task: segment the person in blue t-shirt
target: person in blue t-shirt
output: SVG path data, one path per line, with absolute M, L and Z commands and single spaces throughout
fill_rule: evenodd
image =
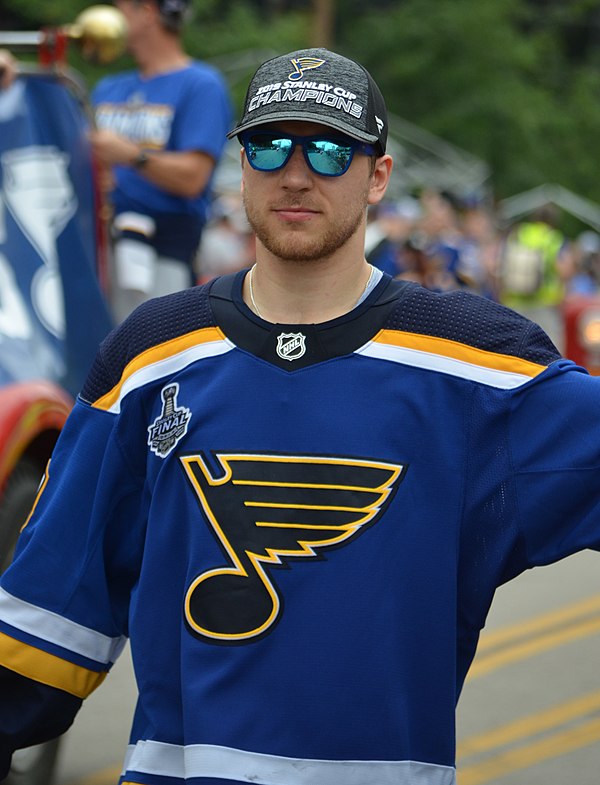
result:
M 113 209 L 114 271 L 113 303 L 115 316 L 119 321 L 144 300 L 185 288 L 193 283 L 193 263 L 205 221 L 214 169 L 223 149 L 232 116 L 228 93 L 222 76 L 211 66 L 191 59 L 182 47 L 181 32 L 190 0 L 116 0 L 116 6 L 125 16 L 128 28 L 128 49 L 138 65 L 137 70 L 109 76 L 99 82 L 92 94 L 97 126 L 91 134 L 91 142 L 99 163 L 105 167 L 103 180 Z

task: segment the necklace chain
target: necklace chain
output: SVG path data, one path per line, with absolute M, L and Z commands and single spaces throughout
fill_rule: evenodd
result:
M 257 305 L 254 297 L 253 286 L 253 276 L 256 265 L 256 262 L 252 267 L 250 271 L 248 281 L 249 279 L 249 292 L 252 305 L 255 312 L 259 317 L 259 318 L 264 319 Z
M 252 306 L 254 311 L 259 318 L 264 319 L 262 314 L 256 303 L 254 295 L 253 284 L 253 277 L 254 271 L 257 265 L 255 263 L 250 270 L 248 278 L 249 286 L 249 293 Z M 374 274 L 375 268 L 369 263 L 370 273 L 365 285 L 357 301 L 353 307 L 356 307 L 362 300 L 370 284 Z

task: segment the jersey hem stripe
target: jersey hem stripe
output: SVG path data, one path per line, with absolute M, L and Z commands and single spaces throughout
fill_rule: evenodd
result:
M 143 774 L 167 777 L 184 781 L 196 778 L 210 778 L 253 783 L 261 785 L 311 785 L 317 781 L 320 785 L 363 785 L 367 782 L 371 785 L 455 785 L 456 780 L 454 767 L 413 761 L 361 760 L 324 760 L 291 758 L 213 745 L 202 744 L 182 746 L 154 741 L 140 741 L 128 749 L 122 776 L 125 783 L 135 772 L 135 778 Z
M 56 656 L 27 645 L 5 634 L 0 631 L 0 664 L 8 669 L 34 681 L 56 688 L 80 698 L 84 699 L 100 685 L 107 675 L 106 671 L 96 672 L 71 663 Z

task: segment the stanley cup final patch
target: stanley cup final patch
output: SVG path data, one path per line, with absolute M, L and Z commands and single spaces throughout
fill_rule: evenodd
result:
M 192 414 L 188 408 L 177 406 L 177 396 L 179 392 L 179 383 L 174 383 L 162 388 L 161 395 L 163 403 L 161 413 L 148 428 L 148 444 L 152 452 L 161 458 L 165 458 L 187 432 L 189 422 Z
M 302 357 L 306 351 L 306 338 L 304 334 L 300 333 L 281 333 L 277 338 L 277 345 L 276 350 L 279 357 L 284 360 L 293 361 Z

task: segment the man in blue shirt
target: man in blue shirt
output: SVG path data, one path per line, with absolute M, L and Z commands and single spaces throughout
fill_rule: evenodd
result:
M 145 299 L 179 290 L 193 283 L 193 262 L 205 221 L 214 169 L 223 149 L 225 136 L 231 122 L 231 111 L 226 87 L 221 76 L 214 68 L 191 59 L 183 49 L 180 35 L 190 0 L 117 0 L 116 5 L 126 18 L 128 29 L 128 47 L 138 66 L 138 70 L 105 77 L 94 89 L 92 99 L 96 109 L 97 129 L 91 135 L 92 146 L 99 162 L 105 166 L 104 180 L 114 212 L 114 312 L 119 321 Z

